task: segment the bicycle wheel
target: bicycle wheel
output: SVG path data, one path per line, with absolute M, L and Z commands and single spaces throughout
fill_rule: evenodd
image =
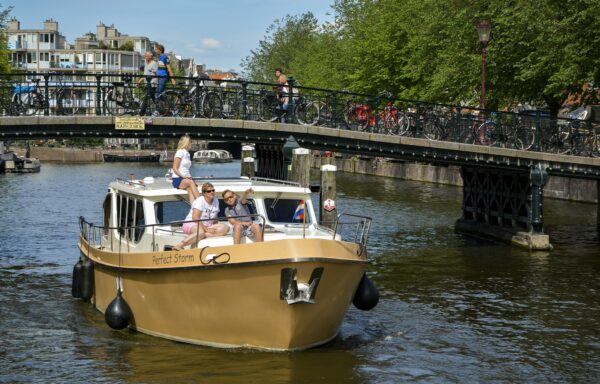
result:
M 396 117 L 396 123 L 397 127 L 396 134 L 402 136 L 406 135 L 409 131 L 411 124 L 410 119 L 403 113 L 398 112 L 397 116 Z
M 123 108 L 123 96 L 121 92 L 116 88 L 110 88 L 106 93 L 105 97 L 104 104 L 106 110 L 110 115 L 117 116 L 121 116 L 125 114 L 125 108 Z
M 169 90 L 161 93 L 156 103 L 156 109 L 154 114 L 163 117 L 169 117 L 176 116 L 179 112 L 177 109 L 177 101 L 179 96 L 175 91 Z
M 297 105 L 295 113 L 299 124 L 306 125 L 315 125 L 319 120 L 319 108 L 315 103 L 311 102 L 302 102 Z
M 278 111 L 279 105 L 278 107 L 277 99 L 271 99 L 267 97 L 263 97 L 256 105 L 258 120 L 262 121 L 273 122 L 278 119 Z
M 12 98 L 10 107 L 9 112 L 9 114 L 13 116 L 18 116 L 23 115 L 24 112 L 22 99 L 20 94 L 14 94 Z
M 433 116 L 425 116 L 422 123 L 421 129 L 424 137 L 430 140 L 441 140 L 443 136 L 443 131 L 437 119 Z
M 327 104 L 323 102 L 316 102 L 314 103 L 318 105 L 319 111 L 319 118 L 317 124 L 320 126 L 333 126 L 333 114 L 331 109 L 328 104 Z
M 75 92 L 72 90 L 62 90 L 57 94 L 58 113 L 62 115 L 74 115 L 78 112 L 79 108 L 78 101 Z
M 486 121 L 480 125 L 475 133 L 475 140 L 476 144 L 491 146 L 495 145 L 497 140 L 496 139 L 497 134 L 496 131 L 497 128 L 495 123 Z
M 514 148 L 521 150 L 529 150 L 533 145 L 535 141 L 535 132 L 530 126 L 519 125 L 514 128 L 512 133 L 513 141 Z
M 396 134 L 398 128 L 396 119 L 394 117 L 391 113 L 386 113 L 380 112 L 377 122 L 377 129 L 378 133 L 390 135 Z
M 204 95 L 202 102 L 202 108 L 203 116 L 207 118 L 221 118 L 223 115 L 223 104 L 221 99 L 218 93 L 214 92 L 209 92 Z
M 25 116 L 30 116 L 34 115 L 43 110 L 44 107 L 43 96 L 37 93 L 28 93 L 25 100 L 22 104 L 22 111 Z

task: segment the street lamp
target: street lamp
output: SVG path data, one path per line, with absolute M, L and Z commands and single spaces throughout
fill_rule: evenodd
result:
M 485 109 L 485 59 L 486 47 L 490 39 L 491 25 L 487 20 L 483 20 L 478 24 L 477 29 L 479 40 L 482 46 L 482 82 L 481 87 L 480 106 L 479 104 L 480 109 Z

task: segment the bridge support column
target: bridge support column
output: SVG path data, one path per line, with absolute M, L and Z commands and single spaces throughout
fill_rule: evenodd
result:
M 255 148 L 257 164 L 256 176 L 260 177 L 277 179 L 281 180 L 285 180 L 285 173 L 286 169 L 284 161 L 282 149 L 280 145 L 264 144 L 256 144 Z
M 543 233 L 543 188 L 548 178 L 545 166 L 538 164 L 528 172 L 509 171 L 492 168 L 472 166 L 461 166 L 461 175 L 463 179 L 463 206 L 462 218 L 456 222 L 456 230 L 479 237 L 503 241 L 510 244 L 532 250 L 548 250 L 552 248 L 548 235 Z

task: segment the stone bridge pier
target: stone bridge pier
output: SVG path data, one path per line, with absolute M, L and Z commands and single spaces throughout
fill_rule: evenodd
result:
M 455 227 L 457 231 L 484 238 L 498 240 L 531 250 L 550 250 L 552 247 L 549 241 L 549 236 L 543 233 L 543 189 L 548 179 L 547 167 L 542 163 L 536 163 L 529 171 L 503 170 L 491 167 L 477 166 L 461 166 L 461 173 L 463 183 L 462 216 L 456 223 Z

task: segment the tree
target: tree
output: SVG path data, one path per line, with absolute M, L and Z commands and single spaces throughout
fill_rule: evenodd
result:
M 9 73 L 11 69 L 9 63 L 10 52 L 8 48 L 7 36 L 6 32 L 7 26 L 7 21 L 11 11 L 13 7 L 7 7 L 4 9 L 2 9 L 2 5 L 0 3 L 0 73 Z
M 484 18 L 492 23 L 492 36 L 486 50 L 486 108 L 511 108 L 520 103 L 530 103 L 557 112 L 569 94 L 582 94 L 582 101 L 591 102 L 597 99 L 600 80 L 600 2 L 593 0 L 540 1 L 514 0 L 492 2 L 481 0 L 336 0 L 333 5 L 335 23 L 319 25 L 313 15 L 287 16 L 269 27 L 265 37 L 242 64 L 251 80 L 273 81 L 272 69 L 281 65 L 287 74 L 292 74 L 305 85 L 338 89 L 344 88 L 373 94 L 385 88 L 401 98 L 477 106 L 481 89 L 481 47 L 477 41 L 476 25 Z
M 121 44 L 121 45 L 118 49 L 122 51 L 134 51 L 134 45 L 133 41 L 129 40 Z

